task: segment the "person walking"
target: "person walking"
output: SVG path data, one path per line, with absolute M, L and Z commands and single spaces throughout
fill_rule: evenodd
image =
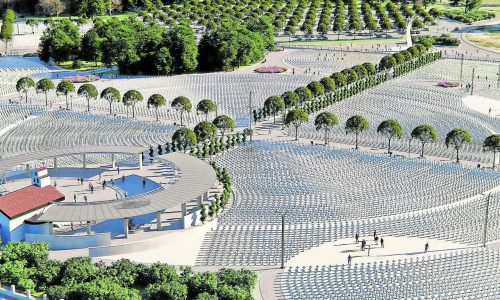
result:
M 363 239 L 361 243 L 361 250 L 364 251 L 365 249 L 366 243 L 367 242 Z
M 122 176 L 122 182 L 126 181 L 125 180 L 125 176 L 123 174 Z
M 121 168 L 117 167 L 117 174 L 120 174 L 120 169 Z
M 373 235 L 374 241 L 376 237 L 377 236 L 376 231 L 377 230 L 374 230 Z
M 374 240 L 375 240 L 376 245 L 378 245 L 378 242 L 379 238 L 377 235 Z
M 371 247 L 372 246 L 368 245 L 368 256 L 370 256 L 370 251 Z
M 73 196 L 74 200 L 75 204 L 77 201 L 76 202 L 77 198 L 76 200 L 76 194 L 74 194 L 74 198 Z
M 87 195 L 84 195 L 84 200 L 86 204 L 88 201 Z
M 348 258 L 348 265 L 351 265 L 352 257 L 349 253 Z
M 143 190 L 145 188 L 146 184 L 146 179 L 143 179 L 142 183 L 143 187 Z
M 425 252 L 423 253 L 427 253 L 429 248 L 429 244 L 428 241 L 425 245 Z
M 356 245 L 358 243 L 359 239 L 359 235 L 357 232 L 355 235 L 355 239 Z
M 381 248 L 384 248 L 384 240 L 385 239 L 381 238 L 380 239 Z

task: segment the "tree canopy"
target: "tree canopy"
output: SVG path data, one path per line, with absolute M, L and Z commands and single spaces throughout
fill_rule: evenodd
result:
M 298 130 L 300 126 L 301 126 L 308 121 L 308 115 L 304 110 L 300 109 L 296 108 L 298 109 L 293 109 L 288 112 L 285 117 L 285 125 L 288 126 L 293 127 L 295 130 L 295 139 L 297 142 L 298 138 Z
M 315 124 L 316 130 L 324 130 L 325 132 L 325 145 L 328 144 L 328 135 L 331 129 L 335 126 L 339 124 L 339 120 L 338 119 L 333 113 L 329 112 L 323 112 L 318 115 L 317 116 L 314 123 Z
M 424 125 L 417 126 L 411 133 L 411 137 L 417 139 L 421 142 L 422 146 L 421 151 L 421 156 L 424 157 L 424 150 L 425 144 L 430 143 L 434 143 L 437 139 L 437 134 L 434 128 L 428 124 L 424 124 Z
M 399 122 L 397 120 L 393 119 L 389 119 L 380 123 L 377 129 L 378 133 L 383 135 L 384 136 L 388 139 L 388 153 L 391 154 L 391 142 L 393 138 L 401 139 L 403 135 L 403 129 Z
M 358 149 L 358 137 L 360 133 L 368 129 L 369 128 L 369 124 L 367 120 L 362 116 L 358 115 L 356 115 L 351 117 L 346 121 L 345 128 L 346 134 L 353 133 L 354 133 L 356 138 L 355 143 L 355 149 Z
M 224 135 L 227 130 L 232 131 L 234 130 L 234 121 L 229 116 L 225 115 L 220 115 L 215 118 L 212 123 L 218 128 L 221 133 L 222 137 L 224 137 Z

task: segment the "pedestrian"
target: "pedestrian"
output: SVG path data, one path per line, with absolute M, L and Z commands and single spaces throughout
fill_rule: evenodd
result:
M 382 237 L 380 240 L 381 247 L 384 248 L 384 240 Z
M 125 180 L 125 176 L 123 174 L 122 176 L 122 182 L 126 181 Z
M 119 199 L 118 194 L 119 193 L 115 193 L 116 199 L 117 201 Z
M 146 179 L 143 179 L 142 183 L 143 185 L 143 190 L 145 188 L 146 184 Z
M 90 191 L 92 187 L 92 184 L 89 182 L 88 187 Z
M 425 253 L 427 253 L 429 248 L 429 244 L 428 241 L 425 245 Z
M 379 237 L 377 236 L 376 235 L 375 240 L 376 245 L 378 245 L 378 243 Z
M 84 195 L 84 200 L 86 204 L 88 202 L 87 195 Z
M 92 184 L 91 186 L 91 191 L 92 195 L 94 191 L 94 188 Z
M 74 194 L 74 198 L 73 196 L 74 200 L 75 204 L 77 201 L 76 202 L 77 198 L 76 200 L 76 194 Z
M 368 245 L 368 256 L 370 256 L 370 251 L 371 247 L 372 246 Z
M 112 177 L 111 182 L 112 186 L 114 186 L 114 179 Z
M 491 115 L 491 113 L 492 109 L 490 108 L 489 108 L 489 115 Z
M 359 235 L 357 232 L 355 235 L 355 239 L 356 245 L 358 243 L 359 239 Z
M 348 264 L 351 265 L 352 257 L 349 253 L 348 258 Z
M 99 174 L 99 181 L 101 181 L 101 171 Z
M 364 251 L 365 249 L 366 243 L 367 242 L 363 239 L 361 243 L 361 250 Z
M 104 190 L 106 185 L 106 181 L 105 179 L 102 183 L 103 190 Z
M 374 230 L 373 235 L 374 240 L 375 239 L 377 235 L 376 234 L 376 230 Z
M 117 167 L 117 174 L 120 174 L 120 169 L 121 168 Z

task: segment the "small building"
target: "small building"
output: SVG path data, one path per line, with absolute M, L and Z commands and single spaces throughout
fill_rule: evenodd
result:
M 1 242 L 6 243 L 10 241 L 24 241 L 26 233 L 48 233 L 49 229 L 47 224 L 31 223 L 30 219 L 44 211 L 52 203 L 64 200 L 65 196 L 50 184 L 50 177 L 46 168 L 40 168 L 33 170 L 31 179 L 32 185 L 6 194 L 0 197 L 0 228 Z

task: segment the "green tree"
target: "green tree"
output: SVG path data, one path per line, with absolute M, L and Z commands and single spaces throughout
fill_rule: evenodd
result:
M 221 134 L 222 138 L 224 138 L 224 135 L 227 130 L 232 131 L 234 130 L 234 121 L 228 116 L 224 115 L 220 115 L 215 118 L 212 123 L 218 128 Z
M 285 125 L 289 127 L 293 127 L 295 130 L 295 141 L 299 140 L 298 139 L 298 130 L 300 126 L 301 126 L 308 121 L 308 116 L 306 112 L 304 110 L 300 109 L 292 109 L 286 114 L 285 119 Z
M 355 134 L 355 148 L 357 151 L 358 147 L 358 135 L 369 128 L 369 124 L 367 120 L 362 116 L 358 115 L 356 115 L 351 117 L 346 121 L 345 128 L 346 134 L 353 133 Z
M 94 17 L 104 15 L 106 11 L 106 3 L 102 0 L 81 0 L 79 4 L 78 15 L 82 17 L 85 17 L 94 19 Z
M 161 47 L 158 51 L 155 56 L 155 58 L 153 61 L 154 67 L 156 70 L 157 75 L 164 75 L 171 74 L 172 72 L 172 68 L 173 60 L 169 49 L 165 47 Z
M 472 144 L 472 138 L 469 133 L 465 130 L 460 128 L 455 128 L 447 134 L 445 141 L 445 145 L 446 145 L 448 149 L 451 145 L 456 151 L 456 162 L 459 162 L 459 151 L 465 142 L 466 143 Z
M 380 62 L 379 65 L 379 69 L 382 70 L 388 70 L 394 67 L 397 63 L 396 59 L 391 55 L 386 55 L 388 56 L 383 57 Z
M 272 96 L 267 99 L 266 99 L 264 103 L 264 107 L 270 110 L 273 114 L 274 119 L 272 124 L 276 124 L 276 114 L 284 110 L 285 108 L 285 103 L 283 98 L 279 96 Z
M 53 82 L 49 79 L 44 78 L 44 79 L 39 80 L 36 85 L 36 92 L 39 93 L 44 93 L 45 95 L 45 103 L 47 107 L 48 105 L 48 92 L 55 89 L 55 86 Z
M 337 87 L 342 87 L 346 86 L 348 82 L 347 81 L 347 76 L 342 73 L 338 72 L 331 74 L 331 77 L 334 81 Z
M 82 283 L 77 285 L 67 293 L 66 299 L 70 300 L 91 299 L 96 299 L 119 300 L 123 299 L 132 300 L 140 300 L 141 298 L 137 290 L 130 289 L 123 287 L 118 283 L 111 278 L 104 278 L 100 279 Z
M 332 78 L 328 77 L 325 77 L 321 79 L 320 82 L 323 86 L 325 91 L 328 92 L 333 92 L 331 91 L 335 90 L 335 82 Z
M 464 6 L 465 12 L 468 12 L 476 9 L 480 7 L 482 3 L 482 0 L 465 0 L 465 8 Z
M 162 95 L 156 94 L 154 94 L 149 97 L 147 103 L 149 109 L 151 106 L 155 108 L 156 120 L 157 121 L 159 120 L 158 111 L 159 107 L 163 106 L 166 104 L 166 100 Z
M 184 151 L 186 151 L 188 146 L 192 146 L 197 144 L 197 136 L 191 129 L 183 127 L 175 131 L 172 137 L 172 142 L 178 144 L 183 145 L 184 149 Z
M 162 299 L 169 300 L 187 300 L 187 286 L 184 285 L 176 281 L 172 282 L 165 282 L 160 284 L 156 284 L 150 285 L 146 288 L 145 293 L 145 299 L 152 300 L 158 300 Z
M 298 94 L 293 91 L 288 91 L 284 93 L 281 96 L 284 100 L 286 110 L 297 106 L 300 102 L 300 98 Z
M 333 26 L 333 30 L 337 32 L 338 34 L 338 39 L 340 39 L 340 32 L 346 29 L 345 12 L 345 6 L 343 1 L 341 0 L 337 0 L 336 5 L 334 21 Z
M 329 112 L 323 112 L 316 116 L 315 123 L 314 122 L 317 131 L 323 130 L 325 133 L 325 145 L 327 145 L 329 141 L 329 133 L 333 128 L 335 126 L 339 124 L 339 120 L 338 119 L 333 113 Z
M 90 99 L 94 99 L 95 101 L 99 95 L 98 91 L 94 85 L 87 83 L 79 87 L 77 94 L 78 96 L 86 98 L 87 102 L 87 112 L 90 112 Z
M 38 49 L 38 55 L 41 60 L 48 62 L 51 57 L 57 62 L 59 62 L 71 60 L 80 54 L 81 38 L 79 29 L 69 20 L 63 19 L 50 24 L 41 37 Z
M 378 133 L 383 135 L 384 136 L 388 139 L 388 154 L 391 154 L 391 142 L 393 138 L 401 139 L 403 135 L 403 129 L 399 122 L 397 120 L 393 119 L 389 119 L 380 123 L 377 129 Z
M 87 61 L 93 61 L 97 66 L 97 62 L 101 60 L 103 55 L 102 50 L 102 45 L 103 39 L 100 37 L 95 29 L 90 29 L 84 36 L 82 40 L 81 54 L 81 58 Z
M 190 113 L 192 109 L 192 105 L 190 101 L 187 97 L 182 96 L 178 96 L 180 97 L 177 97 L 172 101 L 171 106 L 172 108 L 180 113 L 181 125 L 183 125 L 183 117 L 184 113 Z
M 213 295 L 217 293 L 218 287 L 218 279 L 217 274 L 208 272 L 201 272 L 203 273 L 198 273 L 193 276 L 189 278 L 188 285 L 189 289 L 189 293 L 192 298 L 199 294 L 206 293 Z
M 486 152 L 492 152 L 493 154 L 493 163 L 492 168 L 495 169 L 496 153 L 500 151 L 500 135 L 490 135 L 484 140 L 483 145 L 483 151 Z
M 114 102 L 118 102 L 121 100 L 121 96 L 119 91 L 116 88 L 112 87 L 107 87 L 101 92 L 100 97 L 101 99 L 105 99 L 109 104 L 109 113 L 111 116 L 112 112 L 112 103 Z
M 3 13 L 3 17 L 1 26 L 0 31 L 0 38 L 5 44 L 5 52 L 7 52 L 8 43 L 12 41 L 13 33 L 13 24 L 15 19 L 15 15 L 14 11 L 10 9 L 6 9 Z
M 75 92 L 75 87 L 73 83 L 69 80 L 68 79 L 64 79 L 57 85 L 56 90 L 57 95 L 65 95 L 66 109 L 69 109 L 68 97 L 69 95 L 70 94 Z
M 217 136 L 217 128 L 213 123 L 206 121 L 202 121 L 194 127 L 194 131 L 196 135 L 199 142 L 202 142 L 212 140 Z
M 422 147 L 421 148 L 421 157 L 424 157 L 424 148 L 427 143 L 433 143 L 437 140 L 437 135 L 435 130 L 432 126 L 425 124 L 424 125 L 420 125 L 415 128 L 411 133 L 411 137 L 417 139 L 421 142 Z
M 217 107 L 214 101 L 209 99 L 204 99 L 197 103 L 196 111 L 199 113 L 201 113 L 205 114 L 205 120 L 208 120 L 208 114 L 211 112 L 216 112 L 217 108 Z
M 132 118 L 135 118 L 135 106 L 138 102 L 143 101 L 144 98 L 140 92 L 136 90 L 128 90 L 123 96 L 122 102 L 127 106 L 131 106 L 132 108 Z
M 324 86 L 319 82 L 317 81 L 313 81 L 307 85 L 307 87 L 312 93 L 314 97 L 317 97 L 324 94 L 325 90 Z
M 16 84 L 16 91 L 19 93 L 24 93 L 25 95 L 25 101 L 27 104 L 28 93 L 30 89 L 35 88 L 36 84 L 34 80 L 32 78 L 28 77 L 23 77 L 19 79 Z
M 188 23 L 182 22 L 173 26 L 167 33 L 165 39 L 169 49 L 172 60 L 172 69 L 174 73 L 180 73 L 192 71 L 196 69 L 198 64 L 197 55 L 198 57 L 198 49 L 196 43 L 196 38 L 193 29 L 191 29 Z
M 305 87 L 300 87 L 296 89 L 295 92 L 299 97 L 299 101 L 302 103 L 309 101 L 310 101 L 313 99 L 313 95 L 309 88 Z
M 260 34 L 264 43 L 265 48 L 268 50 L 274 50 L 274 41 L 275 31 L 270 19 L 266 16 L 262 16 L 255 20 L 249 22 L 248 27 L 249 30 Z

